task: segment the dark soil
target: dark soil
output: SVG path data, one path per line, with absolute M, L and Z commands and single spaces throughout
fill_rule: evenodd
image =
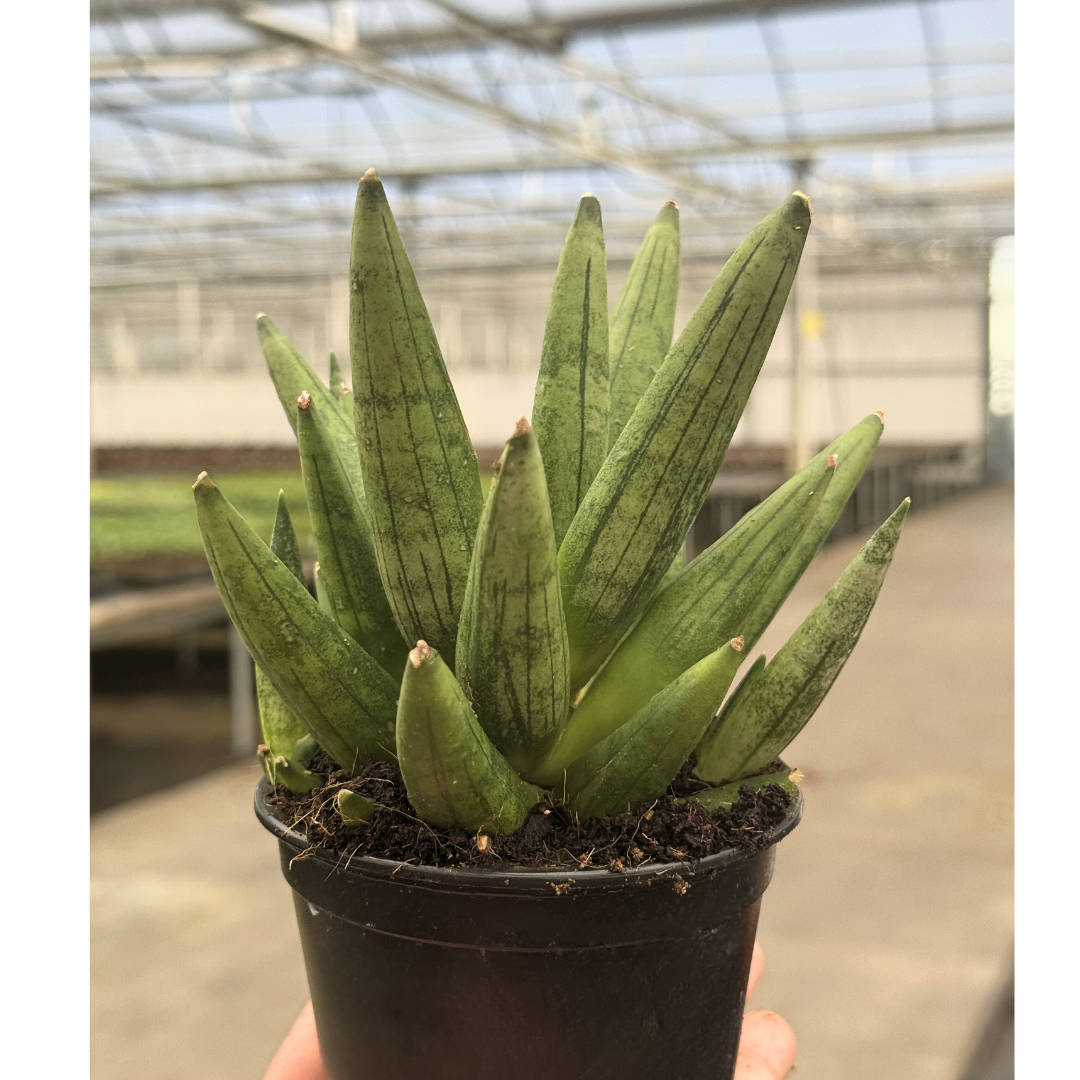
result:
M 305 834 L 314 847 L 347 857 L 363 855 L 428 866 L 515 867 L 573 869 L 597 868 L 619 872 L 657 862 L 693 861 L 731 848 L 758 850 L 766 846 L 768 833 L 784 818 L 792 797 L 777 784 L 755 791 L 744 788 L 737 803 L 728 810 L 709 811 L 695 801 L 679 802 L 677 798 L 709 786 L 691 776 L 692 758 L 666 793 L 651 805 L 612 818 L 602 817 L 582 823 L 562 804 L 547 798 L 534 808 L 523 827 L 511 835 L 473 836 L 463 831 L 436 830 L 419 819 L 409 804 L 397 765 L 368 760 L 357 776 L 351 776 L 321 752 L 309 768 L 328 777 L 324 787 L 301 796 L 277 785 L 267 800 L 282 821 Z M 369 824 L 362 826 L 344 826 L 334 808 L 334 795 L 343 787 L 362 793 L 380 804 Z M 767 772 L 784 768 L 778 759 Z

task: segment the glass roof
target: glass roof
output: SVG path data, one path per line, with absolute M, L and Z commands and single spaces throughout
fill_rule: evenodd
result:
M 91 0 L 91 119 L 92 279 L 95 284 L 341 272 L 357 178 L 372 164 L 379 169 L 419 270 L 530 266 L 554 258 L 579 194 L 591 189 L 603 203 L 610 258 L 627 259 L 663 199 L 677 197 L 684 210 L 687 258 L 716 258 L 796 185 L 812 194 L 825 265 L 961 258 L 986 262 L 995 237 L 1012 233 L 1012 4 L 1001 0 L 682 0 L 334 0 L 330 2 L 236 4 L 226 0 Z

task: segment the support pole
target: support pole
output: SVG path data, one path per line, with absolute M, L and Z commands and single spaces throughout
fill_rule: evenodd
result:
M 256 708 L 253 663 L 247 649 L 234 626 L 229 624 L 229 655 L 231 720 L 230 729 L 232 754 L 238 758 L 251 755 L 258 743 L 256 731 Z

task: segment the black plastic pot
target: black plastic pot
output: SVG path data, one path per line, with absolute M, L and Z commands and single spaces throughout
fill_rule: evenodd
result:
M 771 877 L 776 843 L 796 826 L 803 810 L 801 794 L 762 851 L 727 850 L 695 864 L 653 864 L 621 875 L 605 870 L 539 872 L 439 869 L 364 857 L 344 861 L 315 852 L 296 859 L 308 846 L 305 838 L 276 819 L 264 800 L 269 788 L 264 779 L 256 795 L 256 815 L 279 840 L 283 872 L 292 888 L 321 1049 L 330 1080 L 655 1080 L 731 1080 L 761 896 Z

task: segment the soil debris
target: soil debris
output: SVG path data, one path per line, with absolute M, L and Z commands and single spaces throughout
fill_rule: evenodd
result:
M 777 784 L 754 791 L 744 787 L 737 802 L 728 809 L 710 811 L 694 801 L 678 799 L 709 786 L 692 775 L 692 757 L 665 794 L 649 806 L 628 813 L 581 822 L 562 803 L 549 797 L 536 804 L 522 828 L 510 835 L 475 836 L 464 831 L 439 830 L 420 820 L 409 803 L 397 765 L 368 759 L 357 775 L 349 775 L 321 751 L 308 767 L 326 777 L 325 786 L 301 795 L 277 785 L 266 800 L 282 821 L 306 835 L 312 846 L 338 855 L 342 864 L 354 857 L 366 855 L 411 864 L 434 866 L 514 867 L 606 871 L 618 873 L 654 863 L 692 862 L 729 848 L 762 849 L 769 831 L 783 819 L 792 797 Z M 335 808 L 335 796 L 343 788 L 361 793 L 379 804 L 367 825 L 345 826 Z M 676 892 L 683 896 L 690 884 L 677 875 L 671 879 Z M 778 759 L 766 772 L 785 768 Z

